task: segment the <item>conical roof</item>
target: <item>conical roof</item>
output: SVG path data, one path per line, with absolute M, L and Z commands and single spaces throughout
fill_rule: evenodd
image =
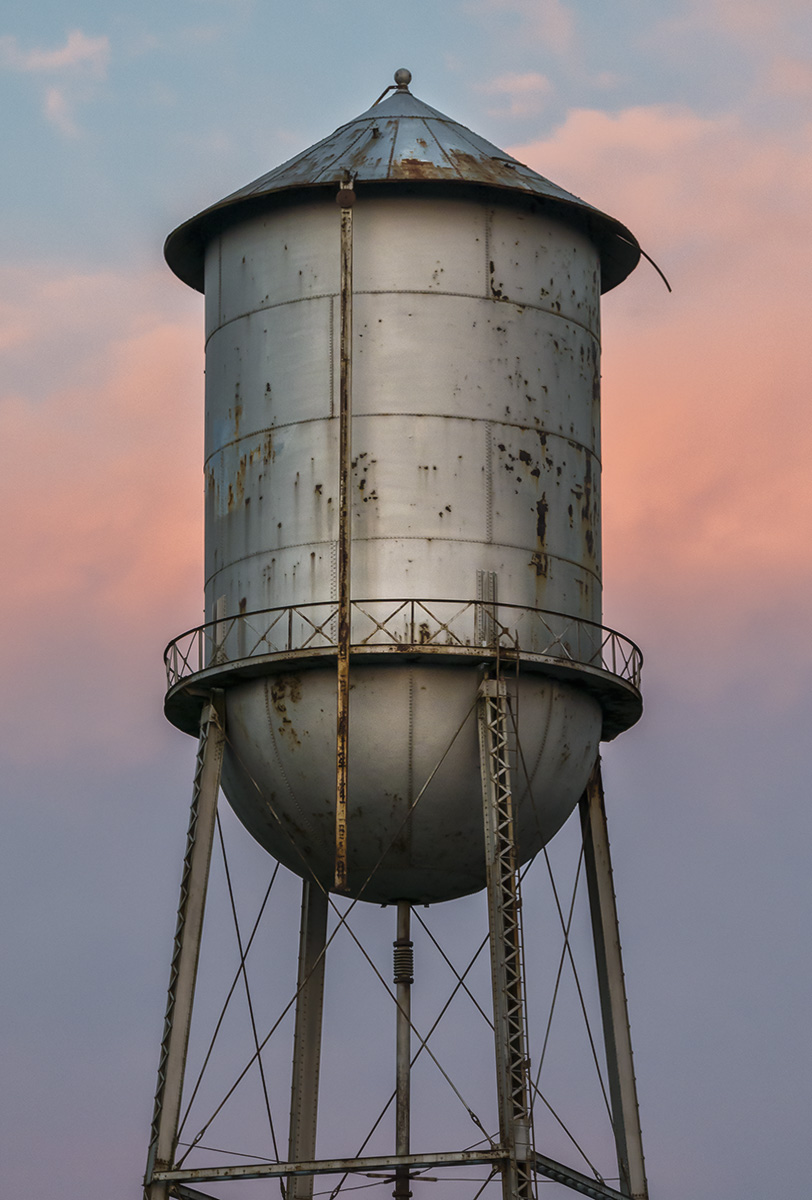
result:
M 190 219 L 170 234 L 165 245 L 166 262 L 180 279 L 198 290 L 203 291 L 203 259 L 206 241 L 243 212 L 254 211 L 273 202 L 270 198 L 317 189 L 334 191 L 351 175 L 361 198 L 364 184 L 380 189 L 447 183 L 463 190 L 511 193 L 537 203 L 590 234 L 600 252 L 603 292 L 623 281 L 639 262 L 640 248 L 632 233 L 624 225 L 537 173 L 464 126 L 418 99 L 408 89 L 409 73 L 402 70 L 396 74 L 397 90 L 326 138 Z

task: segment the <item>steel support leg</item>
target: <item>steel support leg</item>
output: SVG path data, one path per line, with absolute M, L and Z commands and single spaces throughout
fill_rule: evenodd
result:
M 317 1121 L 328 905 L 328 894 L 313 881 L 304 880 L 302 892 L 298 977 L 292 1074 L 288 1161 L 298 1162 L 314 1160 Z M 311 1200 L 313 1193 L 313 1175 L 288 1177 L 288 1197 L 292 1200 Z
M 223 693 L 215 690 L 203 709 L 180 893 L 157 1085 L 145 1183 L 145 1200 L 164 1200 L 169 1194 L 167 1183 L 153 1180 L 153 1171 L 171 1168 L 176 1152 L 181 1101 L 213 840 L 225 737 Z
M 526 1044 L 526 1017 L 523 990 L 523 966 L 518 869 L 513 818 L 508 745 L 507 687 L 502 679 L 485 679 L 481 686 L 478 707 L 478 721 L 484 819 L 497 1078 L 501 1146 L 509 1155 L 502 1171 L 503 1200 L 531 1200 L 534 1185 L 532 1129 Z
M 410 1155 L 410 1075 L 411 1053 L 411 988 L 413 981 L 413 952 L 410 931 L 411 904 L 407 901 L 399 901 L 397 908 L 397 938 L 394 944 L 394 982 L 396 986 L 397 1010 L 396 1035 L 396 1155 Z M 412 1194 L 410 1188 L 410 1169 L 406 1167 L 395 1167 L 395 1187 L 393 1193 L 395 1200 L 407 1200 Z
M 580 805 L 584 850 L 584 862 L 588 888 L 606 1052 L 610 1096 L 619 1170 L 621 1193 L 637 1200 L 649 1200 L 647 1189 L 622 958 L 600 766 L 598 761 Z

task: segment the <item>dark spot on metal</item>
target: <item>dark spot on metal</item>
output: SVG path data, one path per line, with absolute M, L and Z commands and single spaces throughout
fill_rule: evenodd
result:
M 546 493 L 542 493 L 542 496 L 536 504 L 537 520 L 537 536 L 540 544 L 543 545 L 546 537 L 546 520 L 549 507 L 546 498 Z
M 520 450 L 518 456 L 520 461 L 529 465 L 532 461 L 531 455 L 526 450 Z

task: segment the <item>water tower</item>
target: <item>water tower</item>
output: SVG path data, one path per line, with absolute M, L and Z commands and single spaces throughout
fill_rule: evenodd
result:
M 631 726 L 641 716 L 640 653 L 631 641 L 601 625 L 599 298 L 635 269 L 641 250 L 629 230 L 415 97 L 404 69 L 378 102 L 324 140 L 180 226 L 166 241 L 167 263 L 206 303 L 206 622 L 167 647 L 166 717 L 200 739 L 146 1181 L 147 1200 L 200 1197 L 199 1181 L 286 1177 L 290 1196 L 312 1197 L 314 1175 L 379 1169 L 392 1171 L 396 1196 L 407 1197 L 414 1170 L 478 1162 L 500 1172 L 505 1200 L 533 1196 L 537 1174 L 594 1197 L 647 1196 L 598 759 L 599 744 Z M 185 1169 L 176 1162 L 179 1114 L 218 791 L 221 784 L 230 805 L 259 844 L 304 880 L 288 1159 L 239 1168 Z M 548 842 L 580 803 L 621 1191 L 547 1158 L 534 1143 L 526 1052 L 519 869 Z M 485 888 L 488 896 L 499 1128 L 486 1150 L 424 1154 L 410 1145 L 410 906 L 447 901 Z M 386 1157 L 317 1160 L 315 1140 L 327 915 L 334 894 L 396 907 L 397 1142 Z

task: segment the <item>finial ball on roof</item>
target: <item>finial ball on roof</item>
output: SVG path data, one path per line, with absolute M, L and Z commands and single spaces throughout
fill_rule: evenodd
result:
M 399 68 L 394 75 L 394 80 L 399 88 L 406 89 L 411 81 L 412 75 L 410 71 L 405 68 Z

